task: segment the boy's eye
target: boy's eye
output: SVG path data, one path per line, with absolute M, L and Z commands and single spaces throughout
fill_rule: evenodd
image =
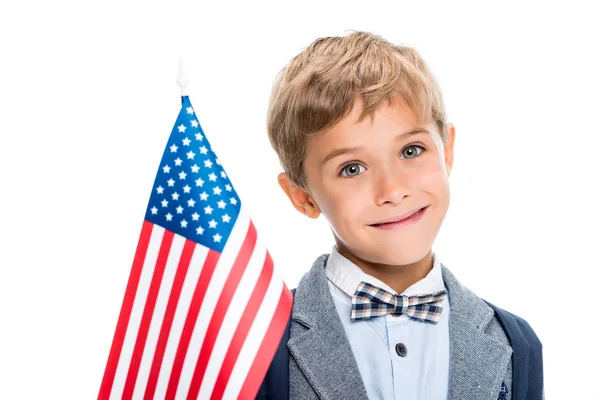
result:
M 355 176 L 361 173 L 361 167 L 364 171 L 365 168 L 361 165 L 357 163 L 350 163 L 343 167 L 343 168 L 340 173 L 341 176 L 346 176 L 348 177 Z
M 420 154 L 424 149 L 422 146 L 414 145 L 410 145 L 408 146 L 402 150 L 401 154 L 406 158 L 414 158 Z M 420 152 L 416 150 L 416 149 L 420 149 Z

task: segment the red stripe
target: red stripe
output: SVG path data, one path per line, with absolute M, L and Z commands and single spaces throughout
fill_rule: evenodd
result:
M 173 231 L 165 230 L 162 240 L 151 283 L 149 289 L 140 325 L 126 379 L 124 389 L 122 396 L 122 400 L 128 400 L 132 397 L 146 341 L 155 306 L 172 243 L 174 235 Z
M 256 356 L 237 399 L 254 399 L 265 376 L 288 323 L 293 302 L 293 297 L 288 288 L 284 285 L 276 310 L 268 330 L 266 333 L 260 348 Z
M 144 220 L 136 251 L 118 321 L 102 382 L 97 400 L 102 400 L 109 399 L 124 340 L 136 293 L 153 227 L 153 224 Z
M 154 396 L 167 342 L 183 285 L 186 277 L 190 262 L 196 246 L 196 243 L 189 240 L 186 240 L 179 263 L 167 305 L 155 351 L 144 397 L 145 400 L 153 399 Z
M 205 335 L 190 386 L 187 399 L 196 399 L 203 379 L 206 368 L 223 321 L 232 299 L 253 252 L 257 238 L 256 229 L 251 221 L 246 236 L 225 284 L 221 292 Z
M 226 354 L 217 378 L 211 397 L 211 399 L 221 399 L 223 395 L 231 374 L 240 352 L 261 305 L 270 283 L 273 273 L 273 262 L 269 253 L 267 252 L 265 261 L 260 275 L 256 285 L 246 307 Z
M 172 370 L 170 377 L 165 398 L 170 400 L 175 398 L 180 377 L 185 357 L 194 328 L 207 288 L 210 282 L 216 265 L 219 259 L 220 253 L 212 250 L 209 250 L 196 286 L 195 290 L 186 319 L 176 353 Z

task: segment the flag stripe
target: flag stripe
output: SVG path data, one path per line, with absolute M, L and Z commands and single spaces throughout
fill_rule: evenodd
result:
M 169 298 L 159 337 L 153 359 L 147 385 L 144 396 L 144 400 L 151 400 L 154 396 L 164 354 L 170 332 L 182 289 L 196 244 L 190 240 L 186 240 Z
M 133 394 L 133 399 L 141 399 L 146 388 L 152 362 L 155 352 L 169 297 L 182 254 L 186 239 L 175 232 L 167 260 L 156 302 L 152 318 L 145 343 Z
M 138 286 L 133 302 L 133 306 L 122 349 L 120 358 L 112 388 L 110 399 L 121 399 L 122 397 L 126 379 L 136 340 L 145 305 L 146 300 L 162 241 L 165 229 L 157 225 L 153 225 L 152 231 Z
M 237 399 L 246 377 L 250 370 L 254 359 L 258 353 L 263 339 L 267 332 L 277 308 L 279 300 L 281 296 L 281 291 L 284 286 L 283 280 L 278 275 L 275 268 L 270 283 L 257 315 L 256 316 L 240 352 L 238 359 L 232 371 L 224 393 L 223 398 L 228 399 Z
M 211 399 L 220 399 L 222 398 L 231 373 L 236 362 L 245 340 L 267 291 L 273 272 L 273 262 L 268 252 L 267 253 L 260 276 L 246 307 L 243 314 L 224 359 L 212 392 Z
M 243 244 L 233 265 L 226 283 L 222 290 L 206 333 L 200 352 L 188 394 L 188 399 L 196 399 L 201 385 L 204 374 L 222 323 L 232 298 L 246 268 L 253 252 L 256 243 L 257 233 L 253 223 L 250 221 L 247 234 Z
M 139 368 L 153 313 L 165 268 L 173 239 L 174 233 L 168 230 L 165 230 L 162 241 L 161 246 L 151 282 L 142 317 L 129 368 L 122 398 L 124 400 L 131 400 Z
M 286 328 L 293 302 L 293 298 L 291 292 L 284 284 L 276 311 L 273 316 L 271 323 L 264 337 L 260 348 L 256 356 L 237 399 L 252 399 L 256 394 L 262 382 L 278 346 L 283 333 Z
M 250 220 L 244 215 L 240 214 L 235 224 L 227 242 L 220 256 L 209 283 L 201 290 L 205 291 L 204 298 L 199 311 L 195 310 L 196 316 L 189 321 L 196 322 L 188 327 L 191 331 L 191 336 L 187 345 L 187 351 L 182 354 L 182 359 L 183 365 L 178 376 L 179 383 L 175 382 L 176 388 L 175 394 L 177 399 L 186 399 L 195 368 L 205 336 L 209 324 L 213 316 L 214 311 L 221 292 L 231 271 L 232 266 L 237 258 L 246 236 Z
M 185 322 L 199 281 L 200 276 L 210 251 L 210 249 L 201 245 L 196 245 L 190 263 L 187 274 L 184 281 L 179 301 L 177 304 L 172 326 L 168 338 L 164 356 L 158 377 L 158 381 L 156 386 L 155 399 L 165 399 L 168 384 L 175 358 L 177 347 L 183 331 Z M 223 260 L 221 256 L 218 260 Z
M 109 399 L 122 348 L 138 285 L 152 232 L 153 224 L 144 220 L 133 263 L 119 317 L 108 360 L 98 397 L 98 400 L 104 400 Z
M 176 394 L 183 365 L 195 324 L 206 293 L 206 291 L 220 256 L 217 251 L 209 250 L 198 281 L 189 309 L 181 336 L 177 349 L 174 362 L 169 381 L 165 399 L 174 399 Z
M 210 398 L 215 383 L 220 369 L 227 352 L 232 339 L 243 315 L 245 309 L 255 287 L 260 277 L 267 254 L 266 248 L 257 240 L 254 250 L 233 297 L 229 305 L 212 350 L 200 388 L 197 398 L 206 399 Z

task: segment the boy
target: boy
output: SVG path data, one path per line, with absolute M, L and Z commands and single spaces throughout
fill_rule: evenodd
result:
M 449 175 L 453 164 L 454 126 L 447 122 L 440 88 L 423 60 L 414 49 L 393 45 L 376 35 L 356 31 L 346 37 L 320 38 L 292 60 L 275 81 L 268 114 L 268 134 L 286 172 L 279 174 L 279 183 L 296 209 L 312 219 L 324 214 L 330 224 L 335 242 L 331 254 L 321 255 L 297 286 L 289 327 L 261 387 L 258 398 L 289 399 L 536 399 L 543 398 L 541 343 L 526 321 L 482 300 L 461 284 L 431 250 L 449 205 Z

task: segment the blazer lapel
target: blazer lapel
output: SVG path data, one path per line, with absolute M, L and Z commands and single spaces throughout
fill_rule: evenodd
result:
M 442 264 L 442 274 L 447 289 L 450 306 L 449 326 L 450 344 L 450 372 L 449 399 L 467 399 L 496 400 L 512 354 L 512 348 L 485 333 L 485 329 L 494 318 L 494 311 L 482 300 L 459 283 L 452 273 Z
M 351 348 L 328 287 L 324 268 L 328 255 L 322 255 L 317 259 L 309 272 L 302 278 L 297 289 L 292 312 L 292 323 L 288 348 L 291 355 L 298 365 L 302 373 L 320 399 L 334 399 L 357 400 L 367 399 L 367 394 Z M 290 386 L 301 381 L 290 375 Z

